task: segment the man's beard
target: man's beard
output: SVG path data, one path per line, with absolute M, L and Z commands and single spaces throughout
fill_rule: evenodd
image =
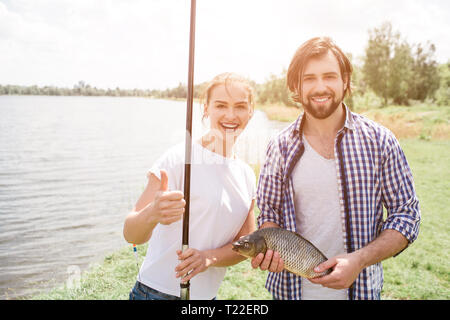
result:
M 330 91 L 315 93 L 308 95 L 306 101 L 303 98 L 302 104 L 306 112 L 316 119 L 325 119 L 335 112 L 335 110 L 342 104 L 342 99 L 336 99 L 334 92 Z M 320 106 L 313 106 L 312 98 L 318 96 L 330 96 L 330 101 L 326 105 Z

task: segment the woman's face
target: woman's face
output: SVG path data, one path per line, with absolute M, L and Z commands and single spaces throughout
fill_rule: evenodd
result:
M 205 113 L 210 119 L 210 128 L 215 137 L 225 141 L 229 141 L 231 137 L 233 142 L 245 128 L 254 112 L 249 102 L 248 90 L 238 83 L 231 83 L 226 85 L 220 84 L 212 88 L 210 94 L 209 101 L 205 108 Z

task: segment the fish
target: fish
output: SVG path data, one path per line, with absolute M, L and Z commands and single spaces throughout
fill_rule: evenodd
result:
M 304 278 L 314 278 L 329 274 L 332 269 L 328 269 L 319 273 L 314 272 L 314 268 L 323 262 L 329 259 L 309 241 L 297 233 L 285 229 L 274 227 L 260 229 L 248 235 L 244 236 L 232 243 L 232 249 L 241 255 L 250 258 L 256 257 L 260 252 L 265 254 L 268 249 L 278 252 L 284 263 L 284 268 L 288 271 Z

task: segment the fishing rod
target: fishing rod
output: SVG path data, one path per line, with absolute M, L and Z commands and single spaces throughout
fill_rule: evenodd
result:
M 190 23 L 189 57 L 188 82 L 187 100 L 186 123 L 185 159 L 184 191 L 185 207 L 185 211 L 183 215 L 182 247 L 183 252 L 189 248 L 189 230 L 190 188 L 191 166 L 192 133 L 193 94 L 194 59 L 195 37 L 195 24 L 196 0 L 191 0 Z M 190 300 L 190 280 L 185 283 L 180 282 L 180 296 L 181 300 Z

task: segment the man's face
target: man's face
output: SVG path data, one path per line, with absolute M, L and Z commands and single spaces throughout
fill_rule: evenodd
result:
M 325 55 L 315 58 L 309 59 L 304 68 L 302 77 L 301 98 L 302 104 L 306 112 L 317 119 L 327 119 L 339 107 L 344 97 L 344 91 L 347 85 L 344 81 L 341 74 L 338 62 L 336 58 L 330 50 Z

